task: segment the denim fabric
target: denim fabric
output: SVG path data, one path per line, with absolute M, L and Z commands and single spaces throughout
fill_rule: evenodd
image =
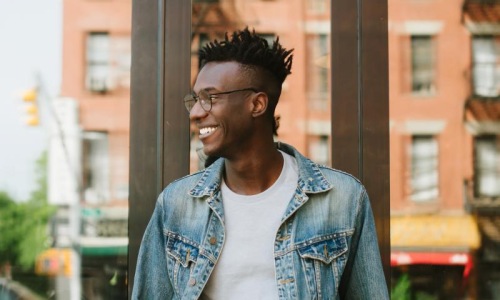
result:
M 279 149 L 295 157 L 299 168 L 299 178 L 295 194 L 289 203 L 276 236 L 274 247 L 276 278 L 280 299 L 389 299 L 381 263 L 373 217 L 367 193 L 360 182 L 348 174 L 315 164 L 288 145 L 279 142 Z M 223 210 L 220 187 L 224 163 L 223 159 L 219 159 L 207 169 L 180 179 L 170 184 L 159 196 L 155 210 L 144 235 L 139 254 L 132 295 L 132 299 L 198 299 L 223 249 L 225 235 Z

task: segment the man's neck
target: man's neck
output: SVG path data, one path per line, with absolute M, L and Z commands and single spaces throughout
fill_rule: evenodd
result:
M 282 155 L 274 145 L 263 151 L 248 153 L 238 159 L 225 159 L 225 168 L 224 179 L 226 184 L 233 192 L 244 195 L 252 195 L 260 193 L 269 188 L 279 177 L 283 168 L 284 160 Z

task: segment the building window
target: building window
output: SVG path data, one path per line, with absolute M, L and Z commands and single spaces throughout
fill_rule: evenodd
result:
M 475 157 L 474 161 L 475 197 L 500 197 L 500 148 L 497 136 L 490 135 L 492 136 L 481 136 L 475 138 Z
M 111 89 L 110 76 L 110 43 L 109 34 L 104 32 L 91 32 L 87 37 L 87 47 L 86 60 L 87 66 L 86 83 L 86 87 L 88 91 L 104 93 Z
M 310 13 L 321 14 L 329 13 L 327 0 L 307 0 L 307 11 Z
M 427 95 L 435 93 L 435 63 L 434 42 L 432 36 L 428 35 L 416 35 L 411 37 L 411 73 L 412 93 L 420 95 Z
M 101 132 L 85 132 L 83 138 L 83 184 L 84 198 L 86 203 L 93 204 L 103 203 L 108 201 L 110 197 L 109 178 L 109 155 L 108 134 Z
M 416 135 L 412 136 L 411 147 L 411 200 L 417 202 L 425 202 L 437 199 L 439 191 L 438 178 L 438 144 L 435 136 L 429 135 Z
M 329 72 L 328 68 L 329 67 L 319 62 L 327 56 L 329 52 L 329 38 L 328 34 L 312 34 L 307 36 L 307 68 L 306 85 L 307 93 L 311 107 L 317 109 L 326 109 L 326 103 L 329 98 Z
M 473 61 L 473 86 L 474 94 L 478 96 L 489 97 L 495 97 L 500 95 L 500 59 L 500 49 L 499 40 L 492 36 L 475 36 L 472 43 Z
M 310 136 L 309 141 L 309 154 L 311 159 L 315 162 L 319 164 L 325 165 L 329 165 L 329 140 L 328 136 L 324 135 L 318 136 Z
M 120 87 L 130 89 L 130 80 L 131 58 L 131 35 L 113 35 L 110 39 L 110 47 L 109 51 L 110 63 L 110 72 L 108 82 L 109 88 L 116 88 Z
M 98 93 L 105 93 L 120 87 L 129 89 L 130 85 L 131 51 L 131 39 L 130 35 L 117 35 L 111 36 L 105 32 L 93 32 L 88 34 L 87 38 L 86 61 L 86 75 L 85 82 L 87 90 Z

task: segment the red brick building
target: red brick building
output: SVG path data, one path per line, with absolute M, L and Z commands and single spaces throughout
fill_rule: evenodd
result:
M 61 96 L 74 99 L 78 104 L 79 124 L 81 128 L 81 158 L 80 229 L 80 236 L 79 240 L 81 268 L 80 281 L 82 294 L 91 299 L 121 299 L 126 297 L 128 228 L 128 180 L 129 158 L 130 72 L 131 52 L 131 1 L 116 0 L 100 1 L 68 0 L 63 2 L 63 62 Z
M 498 218 L 500 191 L 498 149 L 498 37 L 499 19 L 490 1 L 411 1 L 391 0 L 389 4 L 389 18 L 391 174 L 391 239 L 393 276 L 409 273 L 413 294 L 422 293 L 445 299 L 465 297 L 490 299 L 499 292 L 498 271 L 492 271 L 495 265 L 498 270 L 498 255 L 491 254 L 500 251 L 499 237 L 500 229 Z

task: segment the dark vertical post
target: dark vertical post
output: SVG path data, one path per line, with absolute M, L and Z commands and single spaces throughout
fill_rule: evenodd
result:
M 360 179 L 369 193 L 376 223 L 383 264 L 387 283 L 390 284 L 390 237 L 389 233 L 390 219 L 389 176 L 389 118 L 388 67 L 387 0 L 332 0 L 331 60 L 332 80 L 332 158 L 335 168 L 347 171 Z
M 173 179 L 189 173 L 189 129 L 188 116 L 182 102 L 182 97 L 190 89 L 190 47 L 191 25 L 191 1 L 163 0 L 133 0 L 132 23 L 131 121 L 130 128 L 129 245 L 129 266 L 128 270 L 129 296 L 132 289 L 138 251 L 142 237 L 155 205 L 158 194 Z

